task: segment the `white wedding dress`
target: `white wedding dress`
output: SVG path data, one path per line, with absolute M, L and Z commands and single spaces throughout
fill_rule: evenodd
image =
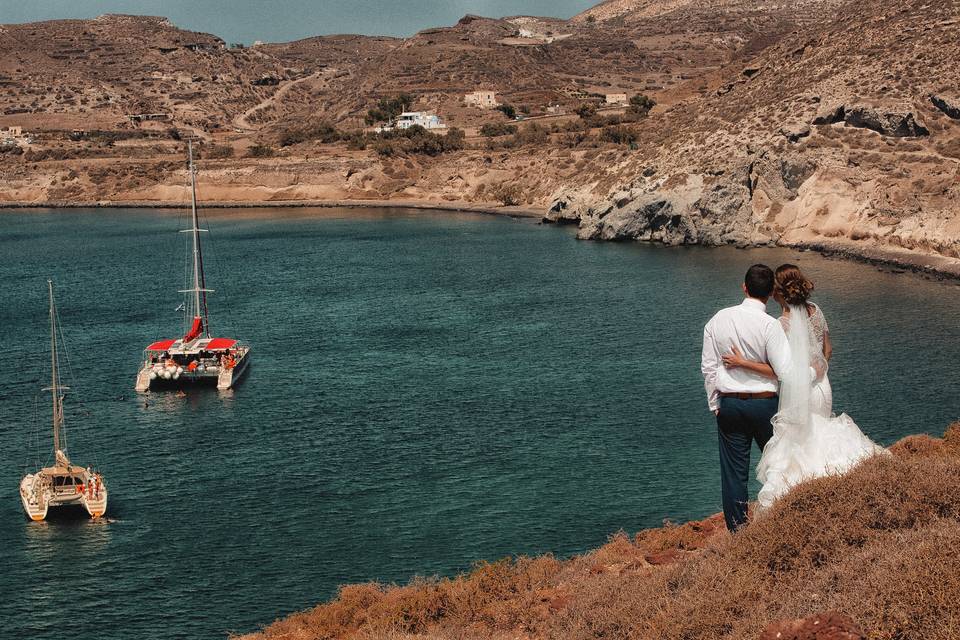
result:
M 791 369 L 781 382 L 779 411 L 773 419 L 773 436 L 764 449 L 756 471 L 762 486 L 757 499 L 762 510 L 767 508 L 792 487 L 805 480 L 830 474 L 842 474 L 866 458 L 887 451 L 868 438 L 848 415 L 834 416 L 832 410 L 832 391 L 827 373 L 827 362 L 823 354 L 824 337 L 828 332 L 826 319 L 818 306 L 812 304 L 813 312 L 809 315 L 806 308 L 791 306 L 789 317 L 779 318 L 787 334 L 791 352 Z

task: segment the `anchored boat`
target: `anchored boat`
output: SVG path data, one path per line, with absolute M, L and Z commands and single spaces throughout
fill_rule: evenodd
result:
M 206 288 L 200 234 L 206 230 L 199 227 L 197 208 L 195 171 L 192 154 L 192 142 L 188 142 L 189 168 L 191 183 L 191 196 L 192 228 L 181 231 L 192 235 L 192 287 L 181 291 L 184 295 L 185 327 L 189 322 L 189 329 L 183 337 L 156 341 L 145 348 L 143 364 L 137 376 L 135 388 L 139 393 L 158 388 L 177 388 L 191 384 L 214 384 L 220 390 L 231 389 L 248 368 L 251 348 L 235 339 L 210 336 L 207 303 L 207 294 L 214 291 Z
M 52 281 L 48 281 L 50 308 L 52 378 L 50 389 L 53 401 L 53 430 L 54 462 L 53 466 L 43 468 L 35 473 L 25 475 L 20 482 L 20 496 L 25 513 L 34 521 L 43 521 L 47 516 L 50 508 L 74 506 L 83 508 L 93 519 L 102 516 L 107 508 L 107 488 L 102 476 L 88 467 L 72 464 L 66 452 L 64 430 L 63 391 L 68 388 L 60 385 L 57 317 L 52 286 Z

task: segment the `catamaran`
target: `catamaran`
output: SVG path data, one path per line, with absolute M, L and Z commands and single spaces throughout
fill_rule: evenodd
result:
M 180 232 L 192 234 L 192 287 L 180 291 L 186 298 L 184 302 L 185 326 L 189 325 L 188 331 L 180 338 L 157 340 L 145 348 L 143 364 L 137 376 L 135 388 L 140 393 L 155 388 L 176 388 L 191 384 L 215 384 L 218 390 L 231 389 L 247 369 L 250 358 L 250 347 L 233 338 L 211 337 L 206 296 L 214 290 L 206 288 L 200 234 L 206 230 L 199 227 L 196 193 L 196 176 L 192 153 L 192 142 L 188 142 L 192 221 L 192 228 Z
M 91 517 L 98 518 L 105 513 L 107 506 L 107 488 L 102 476 L 88 467 L 72 464 L 66 453 L 64 429 L 63 392 L 68 388 L 60 385 L 57 317 L 53 292 L 52 281 L 48 281 L 50 312 L 52 377 L 50 390 L 53 401 L 53 429 L 54 465 L 42 468 L 35 473 L 25 475 L 20 482 L 20 496 L 25 513 L 34 521 L 43 521 L 47 516 L 50 508 L 73 506 L 84 508 Z

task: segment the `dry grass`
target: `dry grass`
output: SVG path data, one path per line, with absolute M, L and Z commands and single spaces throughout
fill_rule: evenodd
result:
M 895 455 L 872 459 L 845 476 L 820 478 L 797 487 L 771 510 L 734 537 L 727 534 L 718 518 L 641 532 L 632 539 L 620 532 L 598 550 L 562 562 L 550 556 L 485 563 L 455 579 L 417 580 L 402 588 L 370 584 L 344 587 L 335 601 L 275 623 L 251 637 L 257 640 L 342 638 L 385 639 L 412 638 L 658 638 L 669 639 L 756 638 L 779 621 L 807 618 L 821 612 L 841 612 L 872 640 L 943 640 L 960 637 L 960 443 L 960 422 L 941 439 L 924 436 L 907 437 L 891 448 Z

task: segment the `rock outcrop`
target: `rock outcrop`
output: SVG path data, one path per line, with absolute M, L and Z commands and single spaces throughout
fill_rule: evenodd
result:
M 955 120 L 960 120 L 960 98 L 942 94 L 937 95 L 931 95 L 931 100 L 932 104 L 949 117 Z
M 893 7 L 876 0 L 849 0 L 828 19 L 780 41 L 748 63 L 730 64 L 703 86 L 700 94 L 653 115 L 644 128 L 637 160 L 609 168 L 611 189 L 606 193 L 579 191 L 567 205 L 568 220 L 580 219 L 579 237 L 584 239 L 751 245 L 774 243 L 832 249 L 960 273 L 960 121 L 960 100 L 942 88 L 956 82 L 955 62 L 960 53 L 950 7 L 911 0 Z M 658 167 L 655 179 L 642 173 L 653 163 Z
M 892 110 L 881 108 L 858 105 L 845 110 L 844 120 L 849 126 L 867 128 L 883 135 L 897 137 L 916 137 L 929 135 L 929 130 L 917 123 L 912 112 L 903 110 Z

